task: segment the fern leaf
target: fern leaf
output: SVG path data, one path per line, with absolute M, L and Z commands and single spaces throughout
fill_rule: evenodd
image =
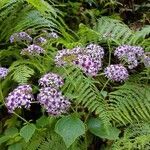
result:
M 21 84 L 23 83 L 27 83 L 28 79 L 34 74 L 34 70 L 30 68 L 29 67 L 24 65 L 19 65 L 21 66 L 17 66 L 17 67 L 12 69 L 13 71 L 12 76 L 14 81 L 15 81 Z
M 150 92 L 149 91 L 146 87 L 139 87 L 138 85 L 134 84 L 135 85 L 129 84 L 125 84 L 117 90 L 109 94 L 109 108 L 112 119 L 113 120 L 121 125 L 122 124 L 126 125 L 125 124 L 129 123 L 133 124 L 135 122 L 140 122 L 141 120 L 146 121 L 150 119 L 150 108 L 149 110 L 150 105 L 150 101 L 146 93 Z

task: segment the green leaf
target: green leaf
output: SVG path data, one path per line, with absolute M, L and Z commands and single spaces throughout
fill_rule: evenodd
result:
M 20 134 L 24 139 L 27 143 L 31 138 L 35 131 L 36 127 L 34 124 L 27 124 L 27 125 L 22 128 L 21 127 Z
M 114 127 L 112 127 L 110 126 L 107 130 L 104 126 L 104 125 L 100 119 L 94 118 L 92 118 L 88 120 L 88 128 L 90 131 L 92 133 L 97 136 L 101 138 L 105 138 L 110 140 L 114 140 L 119 138 L 118 137 L 120 132 L 120 130 Z
M 18 129 L 14 127 L 10 127 L 12 128 L 8 128 L 6 129 L 4 134 L 7 135 L 12 136 L 18 133 Z
M 0 145 L 5 142 L 9 140 L 11 138 L 8 136 L 2 136 L 0 139 Z
M 48 117 L 44 116 L 43 116 L 39 118 L 36 122 L 37 127 L 43 127 L 49 124 L 50 122 Z
M 67 147 L 68 148 L 77 138 L 85 133 L 85 127 L 83 122 L 78 118 L 74 116 L 69 115 L 69 116 L 64 117 L 59 120 L 58 121 L 55 126 L 55 132 L 60 135 L 63 139 Z
M 8 149 L 9 150 L 22 150 L 22 145 L 20 143 L 16 143 L 14 144 L 9 146 Z

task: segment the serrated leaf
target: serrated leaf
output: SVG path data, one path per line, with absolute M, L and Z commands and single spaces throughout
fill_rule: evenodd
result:
M 119 138 L 118 137 L 120 132 L 120 130 L 114 127 L 111 127 L 111 125 L 108 129 L 107 127 L 107 131 L 103 124 L 101 120 L 96 118 L 92 118 L 88 120 L 88 128 L 90 131 L 92 133 L 97 136 L 101 138 L 105 138 L 110 140 L 114 140 Z
M 21 127 L 20 134 L 24 139 L 27 143 L 31 138 L 35 131 L 36 127 L 34 124 L 27 124 L 27 125 L 22 128 Z
M 78 118 L 74 116 L 69 115 L 69 116 L 64 117 L 59 120 L 58 121 L 55 126 L 55 132 L 60 135 L 63 139 L 67 147 L 68 148 L 77 138 L 85 133 L 85 127 L 83 122 Z

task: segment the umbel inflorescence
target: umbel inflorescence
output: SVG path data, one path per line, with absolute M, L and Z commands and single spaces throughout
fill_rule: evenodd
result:
M 102 66 L 102 60 L 104 56 L 104 49 L 100 46 L 96 44 L 91 44 L 84 48 L 78 47 L 71 49 L 73 50 L 65 49 L 64 49 L 60 51 L 59 50 L 55 58 L 55 62 L 57 66 L 61 66 L 66 65 L 69 63 L 73 64 L 81 69 L 86 74 L 90 76 L 96 76 L 99 70 L 101 70 Z
M 58 116 L 62 114 L 62 113 L 66 113 L 66 112 L 70 106 L 70 102 L 69 101 L 66 97 L 64 97 L 59 89 L 64 83 L 62 77 L 61 77 L 58 75 L 53 73 L 50 73 L 46 74 L 39 79 L 39 85 L 43 86 L 42 87 L 40 90 L 40 92 L 37 97 L 37 99 L 47 112 L 51 115 Z
M 15 33 L 10 36 L 10 43 L 23 43 L 28 46 L 26 47 L 28 48 L 23 48 L 20 54 L 23 55 L 37 55 L 44 54 L 45 52 L 45 50 L 40 46 L 47 43 L 47 39 L 41 36 L 40 37 L 36 37 L 34 40 L 28 33 L 24 32 L 17 32 L 19 33 Z M 49 32 L 49 37 L 47 38 L 58 38 L 58 37 L 57 33 L 53 32 L 51 32 L 50 34 Z
M 127 79 L 129 75 L 127 70 L 123 65 L 119 64 L 114 64 L 116 65 L 111 65 L 105 68 L 104 71 L 105 76 L 109 79 L 113 81 L 121 82 Z
M 40 79 L 39 80 L 39 85 L 43 86 L 42 87 L 40 90 L 40 92 L 37 96 L 37 99 L 38 101 L 50 115 L 57 116 L 63 114 L 61 113 L 66 113 L 71 104 L 69 100 L 65 97 L 59 89 L 64 83 L 62 77 L 61 77 L 58 75 L 53 73 L 49 73 L 45 75 Z M 25 108 L 30 108 L 31 104 L 31 103 L 34 99 L 34 97 L 32 93 L 32 89 L 30 85 L 20 85 L 11 92 L 9 94 L 7 98 L 6 99 L 6 107 L 7 107 L 9 112 L 12 113 L 16 110 L 15 109 L 24 107 Z
M 118 47 L 117 47 L 114 53 L 114 55 L 118 57 L 120 61 L 121 60 L 124 60 L 127 64 L 129 69 L 132 69 L 138 66 L 139 62 L 144 54 L 144 52 L 143 48 L 138 46 L 123 45 Z
M 32 89 L 30 85 L 20 85 L 11 92 L 9 94 L 7 98 L 6 99 L 6 107 L 7 107 L 9 112 L 11 113 L 17 108 L 25 107 L 26 108 L 30 108 L 31 104 L 31 101 L 35 99 L 34 98 L 32 94 Z
M 104 49 L 100 46 L 96 44 L 90 44 L 85 47 L 86 48 L 76 47 L 71 50 L 67 49 L 60 50 L 55 57 L 55 62 L 57 66 L 64 66 L 68 64 L 73 64 L 79 68 L 87 75 L 92 76 L 96 76 L 98 73 L 102 68 L 102 60 L 104 56 Z M 107 78 L 113 81 L 120 82 L 121 82 L 127 79 L 129 75 L 128 72 L 128 70 L 124 67 L 126 66 L 129 68 L 127 69 L 132 69 L 138 66 L 138 65 L 141 61 L 142 60 L 144 55 L 144 51 L 142 47 L 138 46 L 123 45 L 118 47 L 117 47 L 114 53 L 114 57 L 115 55 L 120 61 L 120 63 L 119 64 L 111 65 L 104 69 L 104 73 Z M 147 65 L 149 61 L 148 57 L 144 57 L 144 64 L 146 64 Z

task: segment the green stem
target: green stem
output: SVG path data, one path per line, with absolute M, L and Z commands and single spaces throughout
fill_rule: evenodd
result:
M 2 89 L 1 80 L 0 83 L 0 102 L 4 102 L 4 97 L 3 96 Z
M 103 87 L 100 92 L 101 93 L 104 89 L 110 80 L 109 78 L 105 83 Z
M 111 50 L 110 41 L 108 40 L 107 42 L 109 50 L 109 61 L 108 65 L 110 65 L 111 61 Z
M 14 116 L 15 115 L 26 123 L 28 124 L 29 122 L 25 119 L 13 111 Z

